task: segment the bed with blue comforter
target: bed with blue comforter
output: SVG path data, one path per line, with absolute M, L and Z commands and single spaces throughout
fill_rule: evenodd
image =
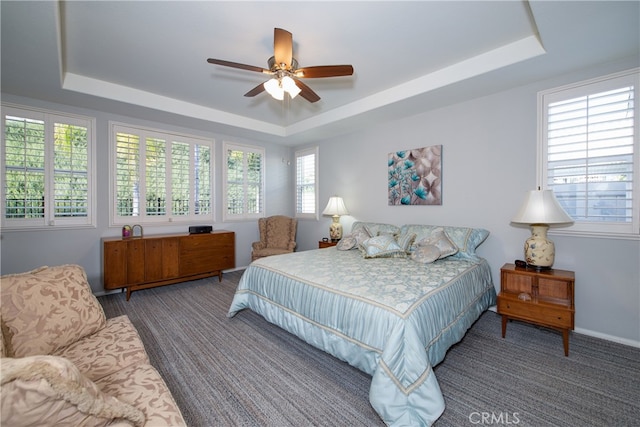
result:
M 456 254 L 429 263 L 417 262 L 409 257 L 366 257 L 361 250 L 339 250 L 335 247 L 267 257 L 256 260 L 246 269 L 240 281 L 228 313 L 231 318 L 246 307 L 309 343 L 371 375 L 370 402 L 385 423 L 392 426 L 431 425 L 444 411 L 444 400 L 432 368 L 443 359 L 448 348 L 460 340 L 482 312 L 495 303 L 496 294 L 487 261 L 475 255 L 475 248 L 485 239 L 489 232 L 478 234 L 476 229 L 451 227 L 448 233 L 459 249 Z M 396 233 L 412 233 L 420 237 L 428 236 L 434 226 L 402 226 Z M 368 233 L 375 234 L 374 224 L 368 226 Z M 368 223 L 354 223 L 354 230 L 358 227 Z

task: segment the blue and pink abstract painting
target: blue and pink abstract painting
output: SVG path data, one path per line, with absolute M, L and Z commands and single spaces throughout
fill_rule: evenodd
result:
M 393 152 L 388 154 L 388 205 L 442 205 L 442 144 L 426 147 Z

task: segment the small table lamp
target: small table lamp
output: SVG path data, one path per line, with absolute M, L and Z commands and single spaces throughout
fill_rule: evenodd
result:
M 525 200 L 518 212 L 512 220 L 515 223 L 529 224 L 531 227 L 531 236 L 526 241 L 524 246 L 525 258 L 528 267 L 534 268 L 538 270 L 550 269 L 554 263 L 555 253 L 555 247 L 554 242 L 547 238 L 547 231 L 550 225 L 559 225 L 557 224 L 570 225 L 575 221 L 566 213 L 557 200 L 552 190 L 537 190 L 529 191 Z
M 333 221 L 330 226 L 330 237 L 333 242 L 337 241 L 341 239 L 343 230 L 341 225 L 339 221 L 340 216 L 349 214 L 345 206 L 342 198 L 337 196 L 332 196 L 323 212 L 323 215 L 332 215 Z

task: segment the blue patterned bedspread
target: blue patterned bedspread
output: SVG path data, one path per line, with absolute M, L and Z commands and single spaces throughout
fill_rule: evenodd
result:
M 244 272 L 229 310 L 229 318 L 246 307 L 260 314 L 267 320 L 296 335 L 310 344 L 319 348 L 371 375 L 370 402 L 386 424 L 396 426 L 430 425 L 444 412 L 444 400 L 432 368 L 443 359 L 448 348 L 460 340 L 471 325 L 488 307 L 495 304 L 496 296 L 488 264 L 485 259 L 469 260 L 446 258 L 427 265 L 403 258 L 364 259 L 358 250 L 340 251 L 333 247 L 264 258 L 255 261 Z

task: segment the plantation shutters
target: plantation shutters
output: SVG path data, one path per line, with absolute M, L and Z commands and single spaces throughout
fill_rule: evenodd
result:
M 95 161 L 93 157 L 94 137 L 94 119 L 77 116 L 71 116 L 45 111 L 25 109 L 3 105 L 3 137 L 2 141 L 3 191 L 2 216 L 3 228 L 41 228 L 95 225 L 94 211 L 93 170 Z
M 591 224 L 593 231 L 638 233 L 638 184 L 637 169 L 640 162 L 638 158 L 638 125 L 635 116 L 635 103 L 637 91 L 637 75 L 628 74 L 583 85 L 546 95 L 544 105 L 545 116 L 544 127 L 546 172 L 544 176 L 547 188 L 552 189 L 569 215 L 579 224 Z
M 317 218 L 318 209 L 317 172 L 318 149 L 317 147 L 300 151 L 295 153 L 296 171 L 296 217 L 301 218 Z
M 265 149 L 258 147 L 238 145 L 225 142 L 223 147 L 225 168 L 223 179 L 223 206 L 223 220 L 239 220 L 257 218 L 264 216 L 264 169 Z
M 114 213 L 113 224 L 143 223 L 159 223 L 183 220 L 196 220 L 209 215 L 208 221 L 212 221 L 212 164 L 211 160 L 213 143 L 209 141 L 147 129 L 137 128 L 112 123 L 113 157 Z

